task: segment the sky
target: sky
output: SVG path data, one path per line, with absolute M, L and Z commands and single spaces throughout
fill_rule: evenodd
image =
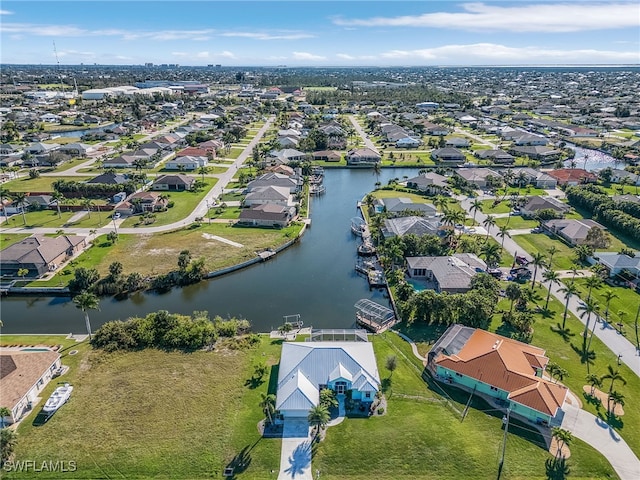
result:
M 640 2 L 625 0 L 610 1 L 580 0 L 548 1 L 541 0 L 493 1 L 309 1 L 177 1 L 173 0 L 133 1 L 59 1 L 3 0 L 0 4 L 0 62 L 10 64 L 109 64 L 138 65 L 150 62 L 156 64 L 247 66 L 372 66 L 640 64 Z

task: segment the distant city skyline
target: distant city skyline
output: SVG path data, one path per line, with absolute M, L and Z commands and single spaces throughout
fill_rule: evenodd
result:
M 320 67 L 325 66 L 356 66 L 559 65 L 640 64 L 640 4 L 636 1 L 622 0 L 610 2 L 582 0 L 568 1 L 490 1 L 476 2 L 430 1 L 190 1 L 161 0 L 151 1 L 18 1 L 4 0 L 0 9 L 0 62 L 7 64 L 55 64 L 54 41 L 60 64 L 142 65 L 146 63 L 191 65 Z

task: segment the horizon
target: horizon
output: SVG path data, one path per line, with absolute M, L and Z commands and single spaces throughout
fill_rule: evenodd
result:
M 630 0 L 602 1 L 506 1 L 490 0 L 477 2 L 417 1 L 288 1 L 282 0 L 244 1 L 109 1 L 27 1 L 5 0 L 0 9 L 1 64 L 6 65 L 74 65 L 133 66 L 148 63 L 198 67 L 219 64 L 229 67 L 348 68 L 478 67 L 640 65 L 640 5 Z

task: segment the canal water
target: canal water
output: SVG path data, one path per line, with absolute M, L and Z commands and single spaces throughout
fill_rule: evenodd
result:
M 573 159 L 564 162 L 565 167 L 571 168 L 571 161 L 575 161 L 575 167 L 584 169 L 588 171 L 592 171 L 596 172 L 608 167 L 621 169 L 625 167 L 625 162 L 614 157 L 606 153 L 597 150 L 587 149 L 571 144 L 567 144 L 567 146 L 575 151 L 575 155 Z
M 311 199 L 311 212 L 312 224 L 299 242 L 267 261 L 227 275 L 182 288 L 176 288 L 165 294 L 139 293 L 121 302 L 107 297 L 100 302 L 100 311 L 90 311 L 89 316 L 94 330 L 106 321 L 144 315 L 161 309 L 188 315 L 196 310 L 207 310 L 211 316 L 248 318 L 255 331 L 268 331 L 281 325 L 284 315 L 300 314 L 305 326 L 317 328 L 350 328 L 354 326 L 356 301 L 364 297 L 388 306 L 389 301 L 384 290 L 369 290 L 367 280 L 355 273 L 356 249 L 360 240 L 350 232 L 350 219 L 358 214 L 356 204 L 367 193 L 374 189 L 376 182 L 387 183 L 389 179 L 416 175 L 419 169 L 383 169 L 378 175 L 370 169 L 326 169 L 325 177 L 326 194 Z M 84 333 L 84 316 L 67 297 L 3 297 L 1 305 L 2 333 Z

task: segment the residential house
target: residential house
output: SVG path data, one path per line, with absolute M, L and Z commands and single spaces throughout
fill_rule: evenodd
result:
M 486 263 L 474 254 L 468 253 L 457 253 L 450 256 L 440 256 L 434 257 L 426 256 L 406 258 L 407 272 L 410 278 L 425 281 L 427 286 L 437 292 L 460 293 L 467 292 L 471 287 L 471 280 L 478 272 L 485 271 L 487 267 Z
M 563 216 L 570 211 L 570 206 L 551 196 L 533 196 L 528 198 L 527 202 L 521 209 L 522 216 L 526 218 L 533 218 L 540 210 L 554 210 L 558 216 Z
M 103 161 L 103 167 L 107 169 L 110 168 L 134 168 L 136 165 L 136 161 L 141 159 L 140 158 L 129 154 L 124 154 L 114 158 L 110 158 Z
M 83 157 L 87 156 L 96 149 L 91 145 L 75 142 L 77 143 L 70 143 L 59 147 L 58 151 L 69 154 L 69 155 Z
M 113 172 L 106 172 L 86 181 L 86 183 L 94 184 L 98 184 L 121 185 L 129 182 L 127 176 Z
M 342 158 L 341 153 L 334 150 L 324 150 L 320 151 L 312 152 L 312 159 L 318 161 L 335 162 L 339 162 Z
M 640 186 L 640 175 L 635 174 L 626 170 L 616 169 L 612 169 L 611 174 L 611 183 L 622 183 L 624 178 L 627 184 L 631 185 Z
M 586 240 L 590 230 L 594 228 L 599 228 L 603 231 L 607 229 L 595 221 L 588 219 L 553 219 L 547 221 L 542 224 L 543 229 L 564 239 L 569 245 L 574 246 L 586 243 Z
M 406 181 L 407 188 L 411 188 L 430 195 L 438 195 L 448 190 L 449 186 L 447 177 L 438 174 L 434 172 L 428 172 L 411 178 Z
M 510 153 L 516 156 L 525 157 L 547 163 L 555 161 L 559 159 L 561 155 L 561 151 L 545 146 L 517 146 L 510 148 Z
M 398 148 L 417 148 L 422 144 L 422 140 L 415 138 L 406 136 L 399 139 L 395 142 L 395 146 Z
M 369 148 L 362 148 L 358 149 L 353 149 L 347 152 L 346 156 L 347 164 L 357 166 L 373 166 L 381 162 L 381 158 L 380 154 L 376 151 Z
M 241 225 L 259 226 L 281 228 L 286 227 L 295 217 L 297 209 L 293 206 L 288 206 L 271 203 L 265 203 L 256 205 L 252 207 L 244 209 L 240 212 L 239 218 L 237 223 Z
M 468 139 L 459 137 L 453 137 L 445 139 L 445 147 L 463 148 L 467 148 L 471 145 Z
M 269 186 L 276 186 L 288 188 L 291 194 L 296 194 L 301 190 L 303 182 L 301 178 L 296 176 L 290 176 L 280 173 L 270 172 L 264 174 L 252 181 L 248 183 L 246 191 L 250 192 L 258 188 Z
M 424 134 L 432 136 L 443 136 L 447 135 L 451 132 L 447 127 L 439 125 L 426 121 L 422 124 L 424 125 Z
M 512 414 L 532 422 L 552 426 L 560 425 L 563 415 L 562 409 L 569 390 L 564 386 L 543 378 L 549 360 L 543 349 L 483 330 L 455 324 L 450 326 L 429 351 L 427 367 L 437 380 L 463 388 L 493 398 L 498 405 L 510 409 Z
M 613 195 L 611 198 L 616 202 L 626 202 L 639 203 L 640 205 L 640 196 L 638 195 L 624 194 L 626 195 Z
M 216 149 L 211 146 L 204 146 L 203 147 L 204 143 L 202 143 L 196 147 L 188 147 L 181 150 L 176 153 L 176 158 L 185 156 L 204 157 L 208 159 L 215 156 Z
M 30 350 L 17 350 L 0 348 L 0 405 L 10 410 L 10 415 L 1 419 L 3 424 L 11 424 L 20 420 L 35 407 L 42 397 L 42 391 L 53 377 L 56 371 L 61 368 L 61 359 L 60 354 L 51 350 L 38 351 Z
M 542 136 L 530 134 L 524 134 L 521 135 L 514 138 L 513 139 L 514 144 L 518 146 L 544 146 L 548 144 L 548 139 Z
M 384 211 L 390 216 L 401 216 L 406 212 L 410 212 L 413 214 L 419 212 L 422 217 L 435 217 L 438 211 L 434 205 L 425 203 L 417 203 L 406 197 L 391 197 L 389 198 L 377 198 L 375 207 L 377 211 Z
M 515 157 L 508 153 L 500 149 L 492 149 L 490 150 L 477 150 L 474 154 L 477 158 L 482 159 L 490 160 L 494 163 L 499 164 L 511 164 L 515 162 Z
M 319 404 L 321 390 L 325 388 L 331 389 L 338 395 L 343 395 L 349 392 L 352 400 L 362 402 L 368 408 L 374 400 L 381 384 L 373 348 L 371 342 L 342 342 L 320 341 L 318 342 L 284 342 L 282 346 L 281 358 L 279 366 L 275 409 L 285 418 L 297 418 L 306 419 L 311 409 Z
M 268 152 L 267 162 L 273 164 L 287 164 L 291 162 L 299 162 L 304 160 L 307 158 L 307 154 L 303 152 L 294 149 L 290 149 L 285 149 Z
M 437 235 L 441 227 L 441 222 L 437 217 L 427 218 L 419 216 L 406 216 L 408 217 L 385 218 L 383 226 L 381 230 L 385 240 L 397 236 L 401 237 L 405 235 L 412 234 L 419 237 L 425 235 Z
M 461 151 L 455 148 L 445 147 L 447 148 L 442 148 L 433 150 L 431 154 L 432 159 L 438 162 L 446 164 L 458 164 L 463 163 L 467 160 L 465 154 Z
M 1 144 L 0 147 L 0 155 L 4 156 L 13 155 L 19 155 L 23 153 L 23 151 L 19 146 L 8 144 Z
M 551 189 L 555 189 L 557 185 L 557 180 L 545 173 L 529 167 L 520 167 L 511 169 L 514 178 L 511 181 L 511 185 L 518 185 L 518 177 L 521 173 L 523 175 L 527 185 L 532 185 L 538 188 Z
M 640 278 L 640 252 L 634 252 L 635 257 L 630 257 L 629 255 L 612 252 L 596 252 L 588 259 L 590 263 L 594 264 L 598 263 L 604 265 L 607 269 L 609 277 L 615 277 L 625 270 L 637 278 Z
M 269 185 L 255 188 L 244 197 L 243 204 L 244 207 L 251 207 L 267 203 L 271 203 L 283 206 L 293 206 L 295 203 L 289 187 L 282 187 Z
M 300 139 L 296 137 L 283 136 L 279 136 L 277 139 L 278 144 L 282 148 L 290 148 L 294 149 L 297 148 L 300 142 Z
M 129 203 L 132 207 L 133 211 L 127 214 L 145 212 L 152 212 L 164 210 L 167 207 L 168 201 L 162 194 L 156 192 L 146 191 L 135 193 L 129 197 L 128 201 L 123 203 Z M 121 204 L 115 210 L 119 211 L 132 208 Z
M 41 122 L 50 123 L 60 123 L 60 122 L 63 118 L 59 115 L 54 114 L 50 113 L 44 113 L 46 114 L 40 115 L 39 119 Z
M 25 153 L 33 155 L 40 155 L 47 154 L 58 149 L 59 149 L 60 145 L 56 144 L 47 144 L 40 142 L 33 142 L 25 148 Z
M 488 168 L 458 168 L 454 173 L 461 177 L 471 184 L 478 188 L 483 189 L 502 182 L 503 178 L 500 174 L 495 171 Z
M 191 190 L 196 180 L 194 177 L 180 174 L 168 174 L 157 178 L 153 183 L 150 190 L 184 191 L 187 190 Z
M 48 272 L 52 272 L 59 268 L 62 263 L 72 256 L 83 250 L 86 246 L 86 240 L 85 236 L 63 235 L 56 237 L 47 237 L 43 235 L 33 235 L 3 249 L 0 253 L 0 271 L 1 275 L 16 276 L 18 271 L 22 269 L 28 269 L 28 276 L 40 277 Z
M 208 164 L 208 158 L 205 156 L 180 156 L 165 162 L 164 168 L 167 170 L 194 171 L 202 167 L 206 167 Z
M 589 171 L 582 169 L 577 169 L 564 168 L 562 169 L 558 169 L 547 172 L 547 174 L 556 179 L 558 185 L 566 185 L 573 186 L 585 183 L 595 183 L 597 180 L 597 176 Z

